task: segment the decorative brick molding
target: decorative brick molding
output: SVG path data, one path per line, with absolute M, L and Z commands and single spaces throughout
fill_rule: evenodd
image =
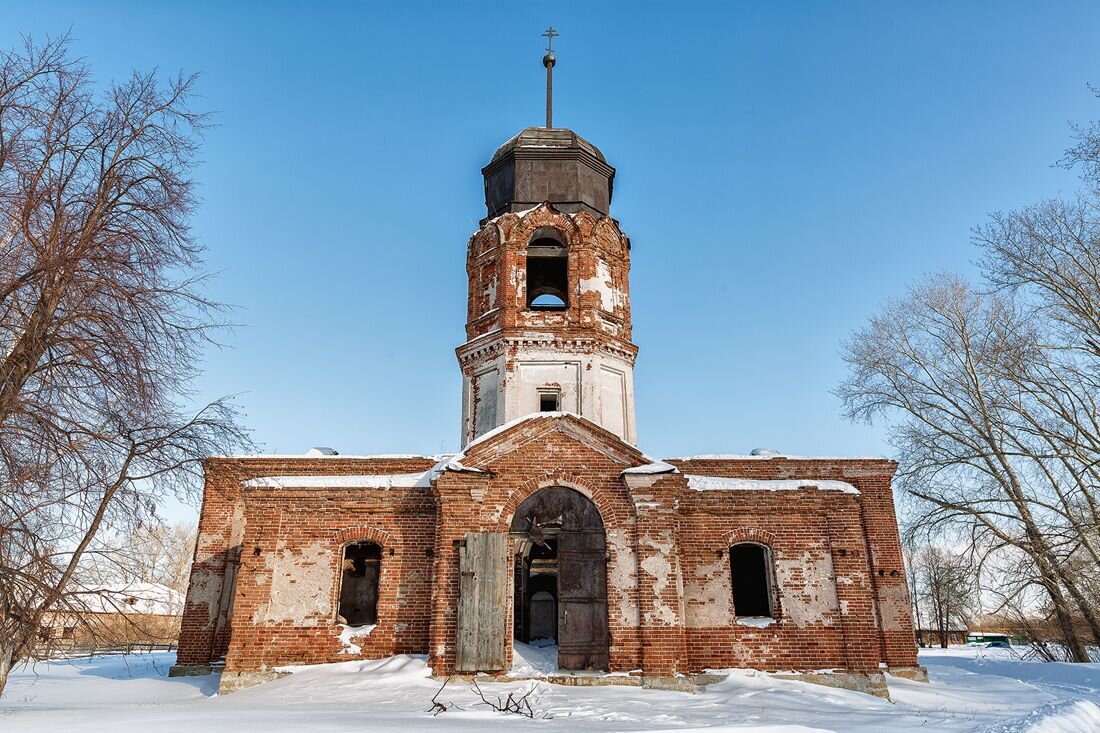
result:
M 335 533 L 334 543 L 339 547 L 359 541 L 368 541 L 376 543 L 383 548 L 392 547 L 393 541 L 389 533 L 371 526 L 361 525 L 341 529 Z
M 752 542 L 762 544 L 770 547 L 774 546 L 776 539 L 776 535 L 769 531 L 762 529 L 751 527 L 738 527 L 734 529 L 726 532 L 722 537 L 721 548 L 727 548 L 739 543 L 748 542 Z

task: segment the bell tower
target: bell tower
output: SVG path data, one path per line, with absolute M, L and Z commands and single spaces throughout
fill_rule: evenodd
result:
M 638 349 L 632 342 L 628 278 L 630 242 L 609 214 L 615 171 L 596 147 L 570 130 L 551 127 L 550 79 L 556 60 L 550 48 L 542 61 L 547 70 L 547 127 L 527 128 L 506 142 L 483 169 L 487 216 L 467 243 L 468 315 L 465 344 L 455 349 L 463 375 L 462 445 L 496 427 L 521 416 L 542 411 L 566 411 L 584 416 L 630 443 L 636 442 L 632 371 Z

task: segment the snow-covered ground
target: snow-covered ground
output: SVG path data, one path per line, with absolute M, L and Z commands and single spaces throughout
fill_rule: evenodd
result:
M 482 685 L 488 695 L 536 687 L 531 697 L 533 708 L 551 717 L 532 721 L 486 709 L 467 685 L 448 685 L 438 699 L 461 707 L 434 717 L 427 711 L 440 683 L 429 679 L 424 659 L 410 656 L 299 668 L 289 677 L 224 697 L 217 697 L 215 677 L 166 678 L 172 654 L 120 655 L 15 670 L 0 706 L 0 732 L 96 731 L 157 733 L 222 731 L 276 733 L 332 731 L 533 731 L 705 731 L 709 733 L 864 733 L 926 731 L 998 733 L 1097 733 L 1100 729 L 1100 665 L 1048 664 L 1018 661 L 1010 653 L 966 648 L 922 652 L 921 660 L 931 671 L 931 685 L 890 678 L 893 701 L 742 671 L 696 695 L 623 687 L 565 687 L 532 680 Z M 546 660 L 531 659 L 534 668 Z

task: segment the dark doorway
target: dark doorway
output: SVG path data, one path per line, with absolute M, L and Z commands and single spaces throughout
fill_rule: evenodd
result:
M 511 529 L 520 549 L 516 556 L 514 639 L 525 643 L 555 641 L 558 647 L 558 667 L 567 670 L 607 670 L 609 661 L 609 643 L 607 621 L 606 550 L 605 532 L 599 512 L 589 499 L 572 489 L 555 487 L 541 490 L 524 501 L 516 512 Z
M 340 593 L 339 614 L 350 627 L 377 623 L 377 604 L 381 551 L 381 546 L 370 542 L 362 542 L 349 545 L 344 550 L 343 568 Z

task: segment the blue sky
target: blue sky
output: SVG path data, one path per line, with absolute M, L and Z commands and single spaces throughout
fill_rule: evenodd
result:
M 267 452 L 300 452 L 319 444 L 345 452 L 436 452 L 459 447 L 460 377 L 453 350 L 464 338 L 466 240 L 484 214 L 480 170 L 498 145 L 525 126 L 541 124 L 543 108 L 542 30 L 551 23 L 558 29 L 554 120 L 596 143 L 618 170 L 612 213 L 631 237 L 638 433 L 642 449 L 663 456 L 769 447 L 796 454 L 890 454 L 884 428 L 844 423 L 831 391 L 844 374 L 838 343 L 888 299 L 927 271 L 973 271 L 969 231 L 990 213 L 1075 189 L 1076 176 L 1051 166 L 1069 142 L 1069 122 L 1096 118 L 1100 105 L 1086 85 L 1100 82 L 1100 4 L 1059 2 L 647 3 L 633 2 L 392 3 L 50 2 L 7 4 L 0 40 L 10 47 L 22 32 L 39 37 L 72 31 L 73 49 L 93 66 L 100 82 L 152 67 L 201 72 L 199 108 L 218 112 L 197 174 L 204 203 L 193 224 L 208 248 L 214 296 L 237 305 L 240 327 L 208 356 L 200 390 L 205 398 L 238 392 L 255 437 Z

